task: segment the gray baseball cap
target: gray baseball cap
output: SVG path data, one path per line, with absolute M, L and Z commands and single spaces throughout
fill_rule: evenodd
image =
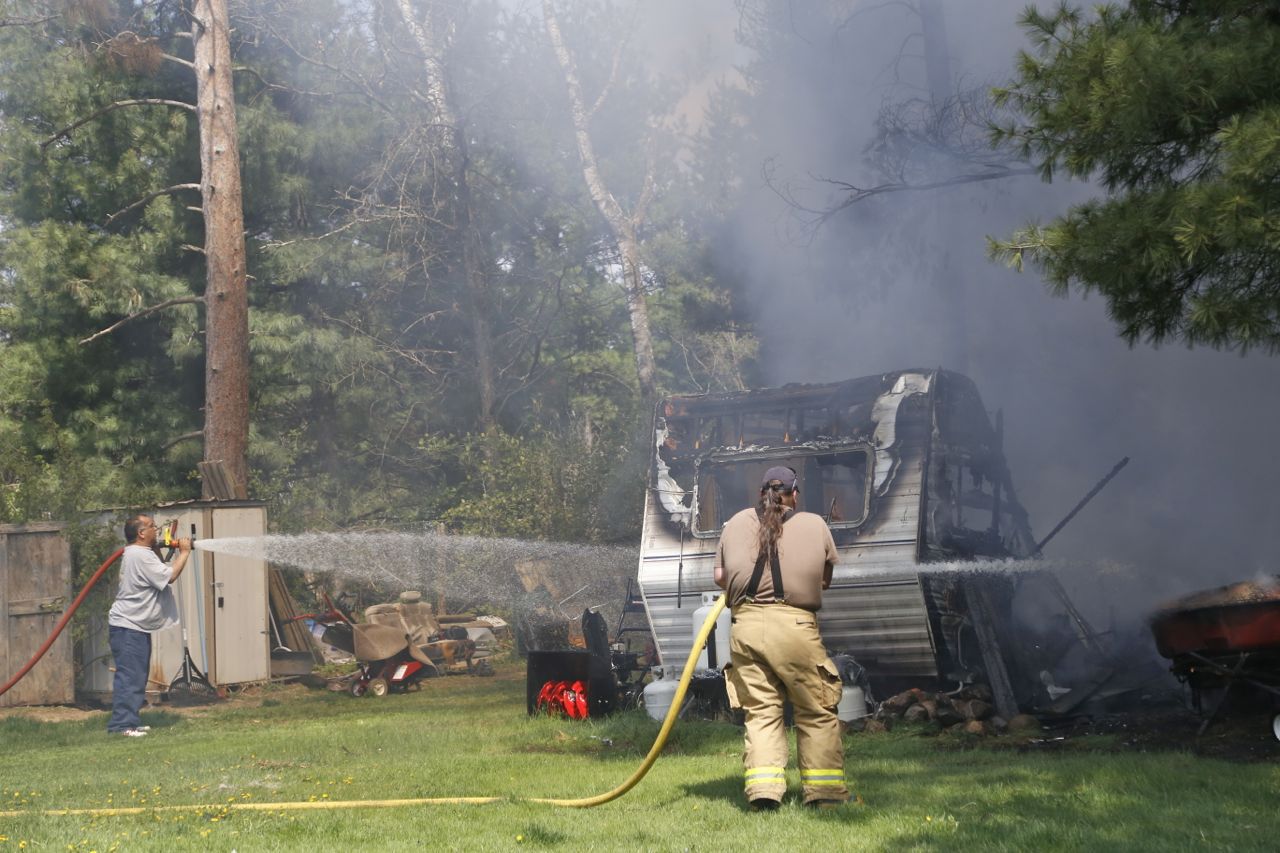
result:
M 785 466 L 773 466 L 766 471 L 761 482 L 761 490 L 768 488 L 774 482 L 780 482 L 783 488 L 795 489 L 797 482 L 797 475 L 795 471 L 789 467 Z

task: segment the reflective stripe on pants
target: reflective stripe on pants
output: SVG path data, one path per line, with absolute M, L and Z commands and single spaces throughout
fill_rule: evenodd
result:
M 802 784 L 806 787 L 820 787 L 845 788 L 844 772 L 840 767 L 832 769 L 801 769 Z
M 745 788 L 751 800 L 757 797 L 750 797 L 753 787 L 759 789 L 778 787 L 780 791 L 785 791 L 785 767 L 751 767 L 747 768 L 744 775 L 745 779 Z

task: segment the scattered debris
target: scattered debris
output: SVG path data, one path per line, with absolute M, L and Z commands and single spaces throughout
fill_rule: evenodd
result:
M 422 679 L 439 675 L 465 673 L 476 675 L 493 675 L 493 667 L 488 659 L 499 645 L 490 622 L 477 622 L 474 616 L 446 616 L 450 624 L 442 626 L 430 603 L 422 601 L 419 591 L 402 592 L 398 601 L 370 606 L 364 611 L 365 621 L 357 623 L 330 602 L 330 613 L 316 616 L 316 621 L 325 624 L 324 642 L 353 654 L 359 669 L 348 676 L 329 680 L 329 689 L 346 689 L 355 696 L 371 695 L 377 696 L 419 688 Z

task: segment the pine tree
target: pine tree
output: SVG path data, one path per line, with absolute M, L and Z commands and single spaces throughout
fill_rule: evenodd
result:
M 67 4 L 13 3 L 0 37 L 0 124 L 6 156 L 0 166 L 0 266 L 0 445 L 16 456 L 56 452 L 60 466 L 75 456 L 96 471 L 85 504 L 107 505 L 138 497 L 189 498 L 203 429 L 205 326 L 198 306 L 206 292 L 205 219 L 199 214 L 200 134 L 190 105 L 196 99 L 190 70 L 173 55 L 188 52 L 191 21 L 182 4 L 114 4 L 86 1 Z M 331 226 L 325 216 L 351 182 L 352 154 L 367 136 L 359 110 L 326 112 L 302 101 L 298 68 L 255 49 L 265 18 L 246 22 L 229 46 L 236 53 L 245 228 L 250 237 L 249 275 L 253 278 L 251 326 L 232 333 L 232 345 L 251 351 L 256 367 L 249 396 L 255 421 L 251 454 L 258 481 L 312 448 L 299 444 L 298 398 L 312 391 L 342 410 L 346 401 L 330 391 L 377 357 L 338 324 L 305 326 L 304 317 L 340 312 L 350 297 L 349 281 L 370 269 L 370 251 L 351 246 L 328 262 L 331 279 L 318 284 L 298 272 L 298 253 L 268 254 L 270 244 L 303 240 Z M 319 406 L 300 415 L 333 434 L 336 420 Z M 309 21 L 334 21 L 334 4 L 308 3 Z M 340 437 L 325 464 L 345 453 Z
M 0 128 L 4 157 L 0 165 L 0 268 L 0 440 L 18 453 L 70 455 L 100 461 L 85 499 L 106 498 L 138 485 L 176 486 L 186 473 L 166 463 L 191 447 L 201 428 L 202 368 L 195 298 L 204 268 L 199 252 L 183 246 L 200 245 L 198 218 L 185 208 L 198 203 L 199 164 L 194 120 L 182 104 L 191 93 L 189 71 L 163 62 L 154 34 L 182 28 L 178 19 L 157 8 L 136 22 L 128 39 L 103 39 L 113 11 L 106 3 L 62 4 L 60 15 L 37 3 L 10 3 L 6 9 L 16 23 L 0 30 Z M 94 336 L 120 319 L 166 303 L 167 310 L 144 315 L 110 335 Z
M 1037 162 L 1046 181 L 1058 173 L 1100 181 L 1106 196 L 1075 206 L 1047 225 L 1030 225 L 1005 240 L 991 242 L 991 251 L 1019 269 L 1027 259 L 1042 270 L 1054 292 L 1099 292 L 1126 341 L 1176 341 L 1231 349 L 1280 351 L 1280 45 L 1280 14 L 1274 3 L 1239 0 L 1200 4 L 1168 0 L 1135 0 L 1127 5 L 1107 4 L 1089 14 L 1064 4 L 1048 14 L 1029 9 L 1022 21 L 1036 48 L 1020 57 L 1015 81 L 995 94 L 1023 117 L 996 130 L 996 141 L 1018 144 L 1024 156 Z

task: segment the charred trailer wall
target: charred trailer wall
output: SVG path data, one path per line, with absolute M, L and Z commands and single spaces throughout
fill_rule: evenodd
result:
M 717 496 L 726 507 L 712 519 L 705 511 L 709 475 L 717 466 L 790 464 L 801 473 L 802 508 L 828 516 L 841 557 L 818 619 L 828 648 L 853 654 L 872 674 L 891 673 L 920 679 L 937 676 L 936 653 L 918 567 L 924 478 L 933 426 L 930 399 L 933 371 L 903 371 L 820 386 L 803 385 L 732 395 L 671 398 L 660 404 L 655 421 L 655 461 L 646 502 L 639 579 L 663 662 L 682 661 L 692 643 L 691 617 L 704 591 L 718 591 L 712 581 L 715 547 L 724 517 L 755 502 L 751 483 L 730 496 Z M 833 458 L 865 453 L 865 506 L 841 509 Z
M 930 401 L 932 425 L 922 502 L 918 558 L 920 563 L 963 563 L 983 560 L 1028 559 L 1036 553 L 1027 513 L 1020 504 L 1003 453 L 1003 421 L 999 412 L 992 421 L 973 382 L 958 373 L 938 372 Z M 997 643 L 1006 668 L 1014 673 L 1015 682 L 1025 681 L 1027 668 L 1018 652 L 1012 609 L 1019 582 L 994 573 L 940 572 L 920 576 L 927 601 L 939 672 L 944 679 L 955 681 L 1001 676 L 986 672 L 997 664 L 983 653 L 984 630 L 988 641 Z M 981 615 L 975 613 L 974 601 L 982 601 Z M 985 625 L 974 624 L 979 617 Z

